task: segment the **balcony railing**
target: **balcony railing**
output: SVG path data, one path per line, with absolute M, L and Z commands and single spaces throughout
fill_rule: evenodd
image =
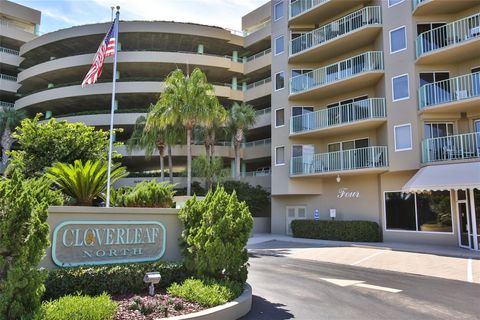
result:
M 14 107 L 14 103 L 7 102 L 1 101 L 0 102 L 0 107 L 4 108 L 2 107 L 12 108 Z
M 480 132 L 472 133 L 448 136 L 444 137 L 426 139 L 422 141 L 422 162 L 425 163 L 441 161 L 461 160 L 466 159 L 480 158 Z
M 256 110 L 255 113 L 256 117 L 258 117 L 266 114 L 270 114 L 271 113 L 271 109 L 270 107 L 268 108 L 262 109 L 260 110 Z
M 480 72 L 469 74 L 456 77 L 441 81 L 430 83 L 419 88 L 419 109 L 421 110 L 425 108 L 441 104 L 454 102 L 480 96 Z
M 253 61 L 262 57 L 270 53 L 271 53 L 271 48 L 269 48 L 256 54 L 248 57 L 246 59 L 247 62 Z
M 291 175 L 300 175 L 324 173 L 342 171 L 354 170 L 372 168 L 382 168 L 388 166 L 388 154 L 386 146 L 373 146 L 342 151 L 293 157 L 291 160 Z
M 377 51 L 370 51 L 341 61 L 294 77 L 290 78 L 290 94 L 292 94 L 304 91 L 341 80 L 366 72 L 383 70 L 383 52 Z
M 32 27 L 28 27 L 20 24 L 13 21 L 8 20 L 0 19 L 0 26 L 12 28 L 14 28 L 28 33 L 35 34 L 33 25 Z
M 376 6 L 374 7 L 366 7 L 350 14 L 330 23 L 296 38 L 290 41 L 290 55 L 296 54 L 308 49 L 319 45 L 327 41 L 344 36 L 344 35 L 367 25 L 374 25 L 382 23 L 381 7 Z
M 0 52 L 3 52 L 9 54 L 18 56 L 19 55 L 19 51 L 8 48 L 2 47 L 0 47 Z
M 249 90 L 254 88 L 271 82 L 271 77 L 270 77 L 263 79 L 253 83 L 249 84 L 248 84 L 246 89 Z
M 17 82 L 15 81 L 17 81 L 17 77 L 4 74 L 0 74 L 0 79 L 11 81 Z
M 267 139 L 258 140 L 249 142 L 246 142 L 242 143 L 242 148 L 247 148 L 261 146 L 270 145 L 271 143 L 271 138 L 267 138 Z
M 289 8 L 289 17 L 290 19 L 295 17 L 325 2 L 330 1 L 328 0 L 297 0 L 292 2 L 291 1 Z
M 416 56 L 417 58 L 429 52 L 448 47 L 476 38 L 480 38 L 480 14 L 476 14 L 465 18 L 442 26 L 422 33 L 416 38 Z
M 311 131 L 354 122 L 363 120 L 385 118 L 386 116 L 385 98 L 371 98 L 369 99 L 363 100 L 331 108 L 324 109 L 309 113 L 291 117 L 290 130 L 291 134 Z
M 256 32 L 270 25 L 271 24 L 271 20 L 269 19 L 249 29 L 243 30 L 243 36 L 247 36 Z
M 415 10 L 417 6 L 423 2 L 427 1 L 425 0 L 412 0 L 413 4 L 413 10 Z

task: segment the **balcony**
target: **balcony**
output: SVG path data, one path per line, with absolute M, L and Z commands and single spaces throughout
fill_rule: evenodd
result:
M 357 131 L 368 129 L 375 128 L 386 121 L 386 107 L 384 98 L 372 98 L 347 104 L 336 107 L 323 109 L 309 113 L 291 117 L 290 122 L 290 136 L 296 136 L 323 137 L 335 134 L 351 133 Z
M 383 63 L 383 52 L 377 51 L 370 51 L 338 62 L 333 64 L 316 69 L 307 73 L 296 76 L 290 79 L 290 99 L 304 98 L 313 99 L 324 98 L 352 91 L 370 86 L 376 83 L 383 75 L 384 66 Z
M 0 92 L 3 92 L 16 93 L 20 85 L 17 84 L 17 77 L 4 74 L 0 74 Z
M 422 163 L 430 163 L 444 161 L 470 160 L 480 158 L 480 132 L 475 133 L 471 133 L 426 139 L 422 141 Z
M 361 9 L 321 27 L 305 34 L 290 41 L 290 62 L 310 62 L 319 61 L 329 58 L 339 52 L 346 52 L 368 45 L 374 41 L 381 29 L 382 18 L 381 7 L 376 6 L 374 7 L 366 7 Z
M 471 16 L 422 33 L 416 38 L 416 51 L 417 63 L 430 64 L 436 64 L 453 63 L 478 57 L 478 53 L 480 49 L 480 14 L 476 14 Z
M 333 175 L 346 172 L 355 173 L 376 173 L 385 171 L 388 166 L 388 151 L 386 146 L 373 146 L 363 148 L 309 155 L 298 157 L 293 157 L 291 160 L 290 172 L 292 176 L 321 175 Z
M 289 24 L 305 25 L 310 24 L 317 24 L 322 21 L 331 17 L 338 15 L 355 7 L 355 6 L 370 2 L 369 0 L 295 0 L 289 4 Z
M 480 72 L 479 72 L 452 78 L 446 80 L 430 83 L 419 88 L 419 110 L 422 112 L 466 112 L 478 110 L 478 104 L 480 100 Z
M 419 0 L 412 0 L 413 4 L 413 15 L 416 16 L 436 15 L 447 14 L 451 14 L 465 10 L 466 10 L 475 6 L 479 4 L 477 0 Z
M 12 108 L 14 107 L 14 103 L 7 102 L 3 101 L 0 101 L 0 107 L 5 108 L 3 107 L 8 108 Z

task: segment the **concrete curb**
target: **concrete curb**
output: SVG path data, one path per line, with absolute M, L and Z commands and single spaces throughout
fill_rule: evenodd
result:
M 250 311 L 252 302 L 252 287 L 246 282 L 245 287 L 243 292 L 239 297 L 232 301 L 223 305 L 208 309 L 198 312 L 186 315 L 179 316 L 168 318 L 174 320 L 235 320 L 245 315 Z

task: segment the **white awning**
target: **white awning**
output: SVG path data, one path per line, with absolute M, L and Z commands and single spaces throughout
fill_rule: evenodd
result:
M 480 189 L 480 162 L 472 162 L 468 163 L 460 163 L 440 165 L 432 165 L 421 168 L 403 187 L 402 191 L 407 192 L 439 191 L 446 190 L 473 189 L 473 188 Z

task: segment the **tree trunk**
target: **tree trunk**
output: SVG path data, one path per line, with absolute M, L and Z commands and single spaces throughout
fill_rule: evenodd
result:
M 188 126 L 187 131 L 187 196 L 191 196 L 191 182 L 192 178 L 191 173 L 191 160 L 192 162 L 191 148 L 192 128 Z
M 235 174 L 235 178 L 236 180 L 240 180 L 241 171 L 240 156 L 240 145 L 243 139 L 243 133 L 241 130 L 237 130 L 237 132 L 235 135 L 234 139 L 235 155 L 235 168 L 236 166 Z
M 172 149 L 170 143 L 167 147 L 168 159 L 169 173 L 170 183 L 174 184 L 173 183 L 173 172 L 172 155 Z
M 10 150 L 13 143 L 13 139 L 11 136 L 11 131 L 8 125 L 7 124 L 2 135 L 1 141 L 2 153 L 2 160 L 1 158 L 2 169 L 4 170 L 4 174 L 6 171 L 6 167 L 8 163 L 9 157 L 7 153 Z
M 212 134 L 210 142 L 210 157 L 212 158 L 214 157 L 215 147 L 215 142 L 216 138 L 215 131 L 213 131 Z
M 161 176 L 160 177 L 160 181 L 164 182 L 163 181 L 165 180 L 164 167 L 164 147 L 160 147 L 158 148 L 160 160 L 160 172 Z

